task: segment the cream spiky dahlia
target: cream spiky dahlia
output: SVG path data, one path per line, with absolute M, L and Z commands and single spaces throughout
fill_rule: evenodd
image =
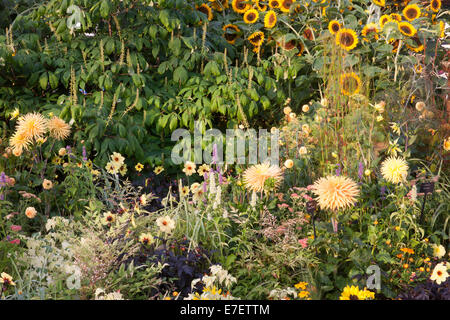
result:
M 47 123 L 50 136 L 58 140 L 63 140 L 67 138 L 69 136 L 71 128 L 70 125 L 65 122 L 65 121 L 58 117 L 54 116 Z
M 382 163 L 381 168 L 381 172 L 383 177 L 388 181 L 396 184 L 401 182 L 405 180 L 408 174 L 408 170 L 409 168 L 407 162 L 402 158 L 393 157 L 389 157 Z
M 47 130 L 47 122 L 48 120 L 44 118 L 41 114 L 37 113 L 29 113 L 19 118 L 17 125 L 17 132 L 25 135 L 29 139 L 33 139 L 37 140 L 43 137 Z
M 21 153 L 23 149 L 27 150 L 32 142 L 32 141 L 28 135 L 24 132 L 16 132 L 10 139 L 10 146 L 14 148 L 12 149 L 17 151 Z
M 318 196 L 318 202 L 321 209 L 329 209 L 334 211 L 352 206 L 356 202 L 356 198 L 359 194 L 359 189 L 356 183 L 350 178 L 342 176 L 326 176 L 328 177 L 323 177 L 316 181 L 313 186 L 313 193 Z
M 275 189 L 278 188 L 283 178 L 282 174 L 282 170 L 276 165 L 272 165 L 268 162 L 264 163 L 255 165 L 245 170 L 243 177 L 244 183 L 247 188 L 252 191 L 261 192 L 264 190 L 265 184 L 269 179 L 273 181 L 273 185 Z

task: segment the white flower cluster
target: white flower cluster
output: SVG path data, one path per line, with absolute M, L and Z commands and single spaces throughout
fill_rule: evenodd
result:
M 27 267 L 27 271 L 23 276 L 25 282 L 37 285 L 36 292 L 40 292 L 51 286 L 59 279 L 67 279 L 67 284 L 69 289 L 79 287 L 81 272 L 73 263 L 73 254 L 67 241 L 60 239 L 60 234 L 53 232 L 43 236 L 39 233 L 31 237 L 23 239 L 27 246 L 27 250 L 17 259 L 17 265 Z M 49 219 L 50 223 L 47 223 L 47 229 L 50 230 L 55 227 L 55 220 Z M 30 292 L 28 293 L 33 296 L 36 293 Z
M 118 291 L 114 292 L 106 293 L 104 289 L 98 288 L 97 288 L 95 292 L 95 300 L 126 300 L 122 297 L 124 296 Z
M 221 267 L 223 266 L 217 265 L 213 265 L 210 267 L 211 277 L 215 277 L 219 285 L 223 285 L 228 288 L 230 288 L 232 284 L 237 282 L 237 279 L 228 273 L 229 272 Z
M 202 294 L 194 293 L 189 294 L 185 300 L 235 300 L 239 298 L 234 297 L 228 292 L 225 294 L 222 293 L 222 289 L 218 289 L 217 287 L 223 287 L 230 288 L 232 284 L 237 282 L 237 279 L 228 273 L 228 271 L 224 269 L 219 265 L 212 265 L 210 268 L 210 275 L 205 275 L 200 279 L 194 279 L 191 284 L 191 286 L 193 289 L 198 282 L 202 282 L 205 286 L 203 290 Z
M 287 287 L 289 288 L 281 289 L 272 289 L 269 295 L 269 299 L 278 300 L 282 300 L 296 298 L 298 293 L 296 289 L 291 287 Z

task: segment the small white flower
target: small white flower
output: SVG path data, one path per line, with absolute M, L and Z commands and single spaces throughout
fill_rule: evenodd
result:
M 434 244 L 433 247 L 433 255 L 438 258 L 442 258 L 446 253 L 446 251 L 443 245 L 438 245 Z
M 167 233 L 171 233 L 172 231 L 175 227 L 175 221 L 168 216 L 163 216 L 165 217 L 159 217 L 156 221 L 157 226 L 159 227 L 162 232 Z

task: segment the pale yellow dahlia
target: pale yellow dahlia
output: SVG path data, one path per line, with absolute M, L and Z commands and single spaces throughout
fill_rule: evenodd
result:
M 389 157 L 382 163 L 381 168 L 381 172 L 383 177 L 388 181 L 396 184 L 401 182 L 405 180 L 408 173 L 409 168 L 407 163 L 404 159 L 400 158 L 393 157 Z
M 25 132 L 21 132 L 19 131 L 14 134 L 10 139 L 10 146 L 13 147 L 13 150 L 17 150 L 17 152 L 22 151 L 23 149 L 27 150 L 29 146 L 32 142 L 31 138 Z
M 48 120 L 44 118 L 41 114 L 37 113 L 29 113 L 19 118 L 17 125 L 17 132 L 22 134 L 29 139 L 33 139 L 37 140 L 43 137 L 47 130 L 47 124 Z
M 264 190 L 264 187 L 267 180 L 272 180 L 275 188 L 278 188 L 283 178 L 282 174 L 282 170 L 276 165 L 272 165 L 268 162 L 261 164 L 257 164 L 245 170 L 243 177 L 244 183 L 247 188 L 252 191 L 260 192 Z
M 326 176 L 328 177 L 323 177 L 316 181 L 313 186 L 313 193 L 318 196 L 318 202 L 321 209 L 330 209 L 334 211 L 352 206 L 356 202 L 356 198 L 360 192 L 357 184 L 350 178 L 342 176 Z
M 51 137 L 52 137 L 58 140 L 63 140 L 67 138 L 69 136 L 71 128 L 70 125 L 65 122 L 65 121 L 58 117 L 54 116 L 48 122 L 48 129 Z
M 48 180 L 49 179 L 44 179 L 43 183 L 42 185 L 45 190 L 47 190 L 52 189 L 53 185 L 52 181 Z

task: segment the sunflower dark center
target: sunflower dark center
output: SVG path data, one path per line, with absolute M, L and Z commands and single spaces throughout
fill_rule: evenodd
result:
M 252 12 L 247 15 L 247 19 L 250 21 L 252 21 L 256 19 L 256 15 Z
M 352 34 L 344 32 L 341 36 L 340 38 L 340 42 L 345 46 L 351 46 L 354 42 L 354 38 L 353 38 Z
M 356 79 L 350 76 L 349 76 L 345 78 L 344 77 L 343 85 L 343 89 L 348 92 L 352 92 L 356 90 L 358 85 L 358 83 Z
M 237 8 L 241 10 L 245 9 L 246 5 L 243 0 L 237 0 L 236 5 Z
M 401 30 L 405 32 L 407 34 L 413 33 L 412 32 L 409 26 L 403 25 L 402 27 L 401 25 Z
M 259 35 L 256 35 L 252 38 L 250 39 L 254 42 L 259 42 L 261 39 L 261 35 L 257 34 Z
M 412 9 L 408 9 L 406 12 L 406 16 L 411 19 L 415 18 L 416 17 L 418 13 L 416 9 L 414 8 L 410 8 Z
M 236 39 L 237 35 L 233 33 L 225 33 L 225 39 L 229 41 L 234 41 L 232 40 Z
M 285 43 L 284 49 L 285 48 L 286 50 L 290 50 L 293 49 L 296 45 L 296 41 L 294 40 L 290 40 L 289 42 Z
M 286 8 L 290 8 L 293 2 L 292 0 L 288 0 L 283 2 L 283 7 Z
M 305 39 L 306 37 L 308 40 L 312 40 L 313 39 L 312 32 L 310 29 L 306 29 L 304 32 Z
M 338 32 L 340 28 L 339 24 L 335 23 L 332 24 L 332 29 L 334 32 Z
M 268 22 L 269 20 L 269 24 L 273 24 L 275 22 L 275 18 L 274 14 L 270 14 L 269 17 Z
M 349 299 L 350 297 L 350 300 L 359 300 L 358 296 L 354 295 L 350 295 Z
M 208 11 L 207 8 L 202 6 L 202 8 L 201 6 L 198 10 L 206 15 L 208 15 Z

